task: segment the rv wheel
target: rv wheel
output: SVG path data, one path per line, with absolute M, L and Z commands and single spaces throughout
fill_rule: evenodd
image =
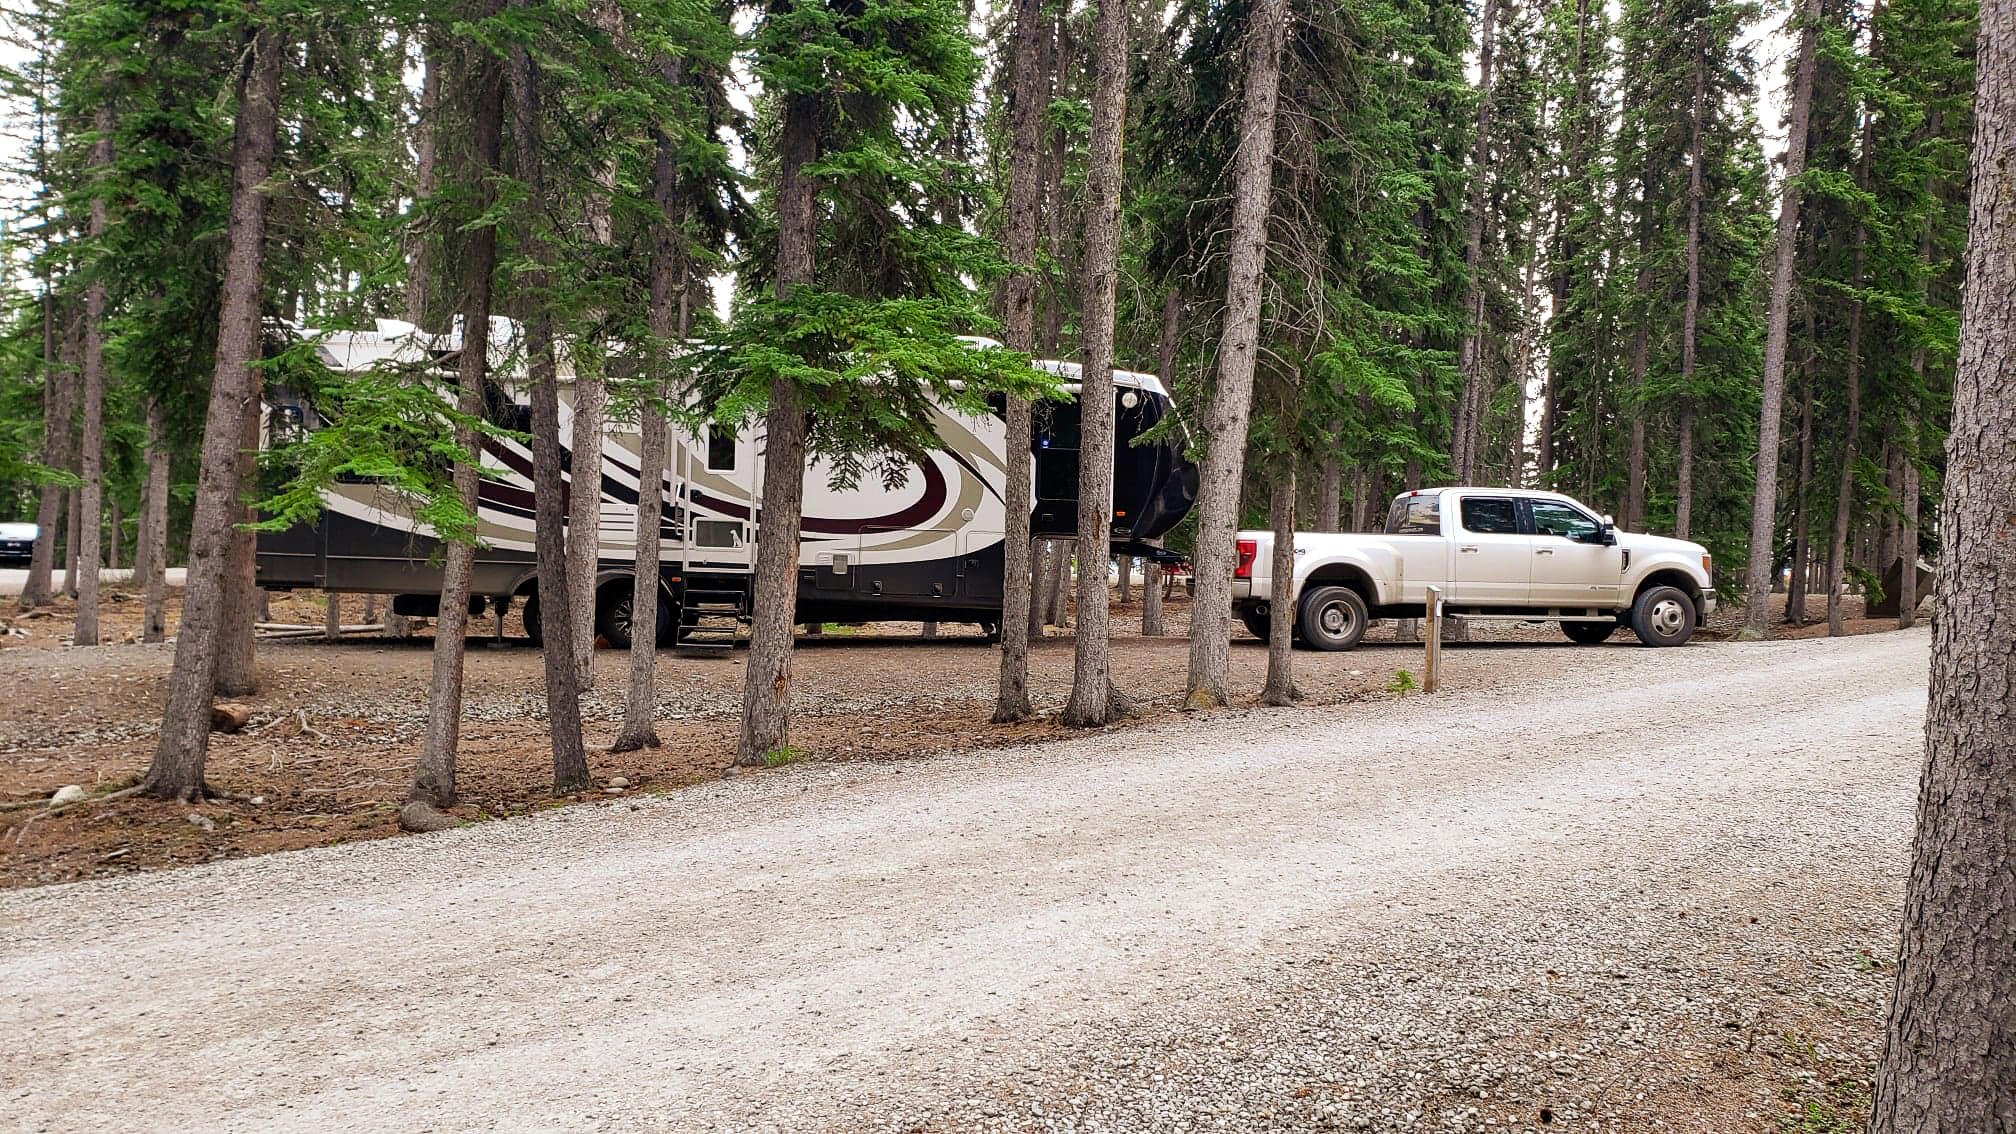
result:
M 543 639 L 540 627 L 540 606 L 536 592 L 526 597 L 522 611 L 523 620 L 527 635 L 532 645 L 538 647 L 543 645 Z

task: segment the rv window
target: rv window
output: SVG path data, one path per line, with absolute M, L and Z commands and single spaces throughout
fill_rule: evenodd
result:
M 741 546 L 741 524 L 736 521 L 712 520 L 696 520 L 694 526 L 695 545 L 705 548 L 735 548 Z
M 737 463 L 737 434 L 721 425 L 708 426 L 706 470 L 716 472 L 735 472 Z

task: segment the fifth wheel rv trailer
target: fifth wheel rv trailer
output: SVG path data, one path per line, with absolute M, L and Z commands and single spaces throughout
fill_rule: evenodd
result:
M 975 417 L 940 407 L 935 422 L 942 445 L 891 488 L 872 475 L 855 488 L 832 488 L 830 467 L 816 461 L 806 470 L 796 621 L 928 620 L 975 623 L 993 632 L 1001 622 L 1005 530 L 1005 424 L 998 411 Z M 669 644 L 720 645 L 747 611 L 756 549 L 762 537 L 761 435 L 708 428 L 695 437 L 674 429 L 667 467 L 654 476 L 640 471 L 635 425 L 613 422 L 605 436 L 600 477 L 595 627 L 613 646 L 629 644 L 638 492 L 662 492 L 660 640 Z M 436 540 L 407 500 L 368 481 L 328 488 L 318 522 L 258 536 L 257 575 L 263 588 L 391 594 L 395 611 L 420 616 L 436 614 L 441 577 Z M 1197 468 L 1183 453 L 1178 429 L 1147 445 L 1127 444 L 1173 413 L 1169 395 L 1155 375 L 1116 371 L 1117 436 L 1112 523 L 1115 552 L 1142 555 L 1185 516 L 1196 496 Z M 517 599 L 534 642 L 539 638 L 532 456 L 526 444 L 492 439 L 484 442 L 472 600 L 503 612 Z M 1034 447 L 1034 508 L 1026 521 L 1036 539 L 1075 537 L 1080 421 L 1076 364 L 1041 360 L 1034 364 L 1064 379 L 1072 398 L 1041 409 Z M 438 367 L 459 349 L 459 335 L 423 336 L 406 324 L 381 320 L 376 331 L 332 333 L 317 340 L 323 363 L 341 371 L 393 364 Z M 322 424 L 314 404 L 284 391 L 272 391 L 266 409 L 268 441 Z M 529 392 L 518 375 L 509 375 L 487 394 L 490 417 L 521 432 L 529 427 Z M 562 367 L 560 436 L 571 436 L 572 374 Z M 500 365 L 509 358 L 510 323 L 496 320 L 493 351 Z

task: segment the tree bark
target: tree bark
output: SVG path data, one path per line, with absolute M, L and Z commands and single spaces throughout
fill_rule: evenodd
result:
M 1495 84 L 1495 26 L 1500 0 L 1485 0 L 1480 20 L 1478 104 L 1475 116 L 1474 145 L 1466 202 L 1467 235 L 1465 257 L 1467 268 L 1465 309 L 1468 326 L 1458 354 L 1463 386 L 1454 426 L 1452 462 L 1458 483 L 1473 484 L 1479 471 L 1486 375 L 1483 360 L 1483 337 L 1485 333 L 1485 294 L 1482 246 L 1487 212 L 1486 172 L 1490 163 L 1490 136 Z
M 1274 597 L 1270 607 L 1266 678 L 1262 694 L 1263 703 L 1272 706 L 1288 706 L 1294 704 L 1295 696 L 1292 669 L 1292 648 L 1295 594 L 1293 586 L 1296 482 L 1293 462 L 1283 459 L 1273 481 L 1269 512 L 1273 538 L 1270 568 L 1274 589 Z
M 570 795 L 590 785 L 579 711 L 576 659 L 571 640 L 574 625 L 568 581 L 567 537 L 553 321 L 548 304 L 552 252 L 541 218 L 533 218 L 525 283 L 535 305 L 524 323 L 532 393 L 532 443 L 535 471 L 535 522 L 540 616 L 554 772 L 553 795 Z M 525 48 L 512 46 L 508 54 L 511 127 L 519 178 L 536 209 L 547 203 L 541 150 L 539 77 Z M 512 8 L 526 8 L 528 0 L 512 0 Z
M 1074 547 L 1069 541 L 1053 540 L 1050 544 L 1048 570 L 1048 619 L 1050 624 L 1062 629 L 1069 626 L 1067 599 L 1071 586 L 1074 554 Z
M 760 767 L 788 747 L 794 616 L 808 422 L 794 386 L 782 375 L 773 381 L 766 416 L 761 513 L 753 581 L 751 643 L 745 673 L 740 734 L 735 762 L 736 767 Z M 813 284 L 816 270 L 816 185 L 808 169 L 819 160 L 824 145 L 818 107 L 807 96 L 785 96 L 779 155 L 777 293 L 786 299 L 794 288 Z
M 1761 640 L 1769 637 L 1769 600 L 1774 553 L 1781 405 L 1783 397 L 1794 263 L 1803 190 L 1798 181 L 1804 173 L 1816 59 L 1820 0 L 1800 0 L 1798 60 L 1785 157 L 1785 179 L 1777 225 L 1768 319 L 1746 585 L 1744 639 Z
M 432 659 L 427 730 L 400 821 L 410 829 L 436 829 L 446 824 L 444 812 L 458 801 L 457 763 L 465 674 L 468 609 L 476 547 L 466 540 L 447 542 Z M 457 408 L 464 417 L 475 420 L 484 412 L 484 388 L 488 378 L 489 330 L 497 255 L 497 228 L 492 224 L 472 228 L 468 233 L 463 266 L 462 343 L 457 365 Z M 480 215 L 491 202 L 490 178 L 501 166 L 503 99 L 502 71 L 491 56 L 479 55 L 470 75 L 472 150 L 469 163 L 475 213 Z M 458 463 L 453 474 L 454 490 L 465 511 L 476 513 L 480 488 L 480 439 L 473 427 L 457 424 L 456 445 L 473 460 Z M 408 314 L 425 314 L 427 290 L 408 288 Z M 488 0 L 481 7 L 482 18 L 494 16 L 500 5 Z M 430 80 L 439 86 L 430 54 Z M 432 191 L 432 168 L 423 176 Z
M 1692 397 L 1698 350 L 1701 271 L 1700 245 L 1702 208 L 1705 195 L 1702 172 L 1704 152 L 1703 137 L 1706 97 L 1706 51 L 1697 38 L 1697 55 L 1690 138 L 1690 174 L 1684 255 L 1686 278 L 1681 349 L 1681 395 L 1678 431 L 1675 538 L 1689 539 L 1694 497 L 1695 414 Z M 1702 26 L 1697 22 L 1695 29 L 1698 38 Z
M 1202 428 L 1208 446 L 1200 478 L 1191 643 L 1185 705 L 1190 708 L 1219 707 L 1229 700 L 1230 587 L 1237 513 L 1258 348 L 1262 277 L 1265 273 L 1273 170 L 1274 138 L 1281 55 L 1287 20 L 1286 0 L 1257 0 L 1252 12 L 1248 42 L 1248 63 L 1234 176 L 1234 202 L 1225 318 L 1219 352 L 1219 374 Z
M 255 535 L 238 527 L 254 518 L 249 503 L 257 489 L 257 460 L 263 380 L 258 370 L 251 372 L 249 397 L 241 420 L 239 474 L 226 555 L 222 571 L 222 603 L 220 607 L 215 692 L 220 696 L 236 697 L 249 696 L 257 691 L 255 624 L 266 619 L 266 597 L 257 584 Z
M 1912 390 L 1906 397 L 1900 439 L 1902 471 L 1900 554 L 1904 565 L 1899 575 L 1898 624 L 1900 629 L 1915 626 L 1918 598 L 1916 565 L 1919 555 L 1920 480 L 1918 454 L 1921 425 L 1916 402 L 1918 392 L 1924 389 L 1926 351 L 1922 343 L 1914 347 L 1911 358 Z M 1921 304 L 1926 294 L 1933 254 L 1931 217 L 1929 211 L 1921 223 L 1919 261 L 1925 273 L 1919 283 Z M 1934 112 L 1932 130 L 1937 131 L 1937 116 Z M 1928 197 L 1932 187 L 1927 180 Z
M 1627 531 L 1644 531 L 1647 437 L 1645 423 L 1644 383 L 1649 363 L 1649 334 L 1642 321 L 1635 334 L 1630 370 L 1631 391 L 1629 397 L 1634 410 L 1629 415 L 1626 492 L 1622 510 L 1623 529 Z M 1650 287 L 1649 272 L 1641 270 L 1638 276 L 1638 293 L 1644 296 Z M 1649 254 L 1649 249 L 1641 244 L 1641 255 Z
M 1863 305 L 1859 298 L 1851 303 L 1846 348 L 1846 372 L 1844 380 L 1848 399 L 1847 422 L 1843 439 L 1841 462 L 1836 484 L 1835 503 L 1826 576 L 1827 595 L 1826 608 L 1830 636 L 1842 636 L 1845 632 L 1842 604 L 1849 526 L 1854 497 L 1854 473 L 1861 427 L 1861 386 L 1860 365 Z M 1856 226 L 1852 286 L 1859 291 L 1862 281 L 1866 248 L 1866 229 L 1860 223 Z M 1866 161 L 1862 173 L 1857 181 L 1866 181 Z M 1865 152 L 1868 130 L 1864 128 Z
M 1105 563 L 1110 545 L 1116 417 L 1113 371 L 1118 280 L 1122 134 L 1124 130 L 1128 48 L 1128 12 L 1124 0 L 1100 0 L 1096 34 L 1096 74 L 1091 126 L 1083 304 L 1080 315 L 1082 329 L 1080 414 L 1081 434 L 1077 529 L 1078 605 L 1073 687 L 1061 720 L 1071 727 L 1100 727 L 1115 719 L 1117 702 L 1110 671 L 1110 617 Z
M 600 514 L 602 495 L 603 442 L 607 393 L 599 363 L 583 360 L 575 366 L 569 485 L 567 571 L 572 619 L 571 638 L 578 689 L 585 692 L 594 685 L 596 582 L 600 559 Z
M 143 620 L 141 640 L 146 643 L 160 643 L 165 635 L 165 579 L 167 519 L 170 484 L 170 460 L 164 408 L 160 400 L 149 397 L 145 410 L 147 433 L 145 499 L 141 516 L 135 572 L 144 588 Z
M 1793 493 L 1793 527 L 1792 570 L 1788 580 L 1786 622 L 1802 628 L 1807 622 L 1806 601 L 1809 588 L 1809 487 L 1812 475 L 1813 394 L 1810 363 L 1802 399 L 1798 470 Z
M 193 802 L 208 794 L 204 779 L 223 600 L 223 576 L 238 511 L 243 420 L 249 415 L 256 421 L 257 380 L 253 368 L 260 356 L 260 296 L 267 208 L 261 188 L 271 175 L 277 148 L 278 103 L 285 49 L 277 29 L 268 24 L 254 32 L 240 84 L 232 153 L 232 180 L 216 364 L 208 403 L 182 613 L 157 747 L 141 786 L 144 795 Z
M 610 751 L 627 752 L 661 745 L 655 730 L 655 672 L 658 610 L 662 588 L 660 562 L 664 471 L 668 462 L 669 430 L 663 399 L 671 393 L 668 381 L 658 381 L 640 407 L 640 468 L 629 663 L 630 670 L 623 727 Z M 653 197 L 658 210 L 649 294 L 654 366 L 662 366 L 682 347 L 689 330 L 690 312 L 687 263 L 683 243 L 687 206 L 678 184 L 678 149 L 670 137 L 660 132 L 654 140 Z M 667 83 L 678 87 L 684 76 L 685 60 L 661 55 L 658 69 Z
M 1314 522 L 1314 530 L 1326 532 L 1342 531 L 1342 468 L 1335 449 L 1336 442 L 1333 429 L 1333 437 L 1319 463 Z
M 104 493 L 105 322 L 107 302 L 106 267 L 95 269 L 86 293 L 84 337 L 82 421 L 79 436 L 80 452 L 79 541 L 78 554 L 82 567 L 78 582 L 78 603 L 73 642 L 80 647 L 99 644 L 101 533 Z M 91 160 L 95 176 L 105 176 L 113 160 L 111 107 L 103 106 L 95 114 L 94 129 L 99 136 L 92 149 Z M 89 231 L 94 242 L 102 240 L 108 228 L 109 205 L 102 191 L 93 194 L 89 209 Z
M 42 275 L 42 335 L 43 419 L 40 461 L 50 468 L 61 468 L 65 460 L 62 454 L 69 435 L 73 385 L 66 368 L 60 365 L 55 352 L 55 293 L 46 263 Z M 59 486 L 47 483 L 39 489 L 36 519 L 39 535 L 32 548 L 29 572 L 18 603 L 23 610 L 49 605 L 51 598 L 51 581 L 56 529 L 60 519 L 63 494 Z
M 2011 786 L 2016 780 L 2016 585 L 2016 543 L 2010 527 L 2016 504 L 2016 365 L 2016 120 L 2016 1 L 1988 0 L 1981 4 L 1968 244 L 1943 498 L 1924 763 L 1894 995 L 1876 1080 L 1870 1127 L 1876 1133 L 1953 1134 L 2016 1130 L 2016 908 L 2016 821 L 2012 821 Z
M 1040 0 L 1014 0 L 1013 91 L 1010 112 L 1010 156 L 1005 253 L 1011 269 L 1005 286 L 1004 343 L 1011 350 L 1032 353 L 1035 345 L 1035 262 L 1041 166 L 1041 125 L 1049 77 L 1042 68 L 1043 37 L 1047 27 Z M 1028 690 L 1029 641 L 1042 630 L 1035 612 L 1035 579 L 1032 573 L 1032 411 L 1028 400 L 1008 397 L 1005 407 L 1004 591 L 1001 627 L 1001 657 L 993 722 L 1006 724 L 1030 718 L 1034 713 Z
M 1027 617 L 1028 636 L 1031 641 L 1044 637 L 1051 603 L 1049 565 L 1053 558 L 1049 541 L 1031 541 L 1031 590 L 1032 598 Z

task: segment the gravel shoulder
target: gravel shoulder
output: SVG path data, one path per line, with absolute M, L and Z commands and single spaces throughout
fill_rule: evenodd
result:
M 1 1113 L 25 1130 L 808 1130 L 1506 1129 L 1775 1131 L 1854 1112 L 1886 992 L 1919 760 L 1927 638 L 1924 630 L 1864 637 L 1654 650 L 1545 650 L 1556 662 L 1507 676 L 1495 664 L 1536 650 L 1454 649 L 1449 693 L 1286 711 L 1241 711 L 1033 747 L 869 764 L 817 765 L 422 837 L 342 846 L 0 894 L 0 1023 L 16 1040 L 0 1053 Z

